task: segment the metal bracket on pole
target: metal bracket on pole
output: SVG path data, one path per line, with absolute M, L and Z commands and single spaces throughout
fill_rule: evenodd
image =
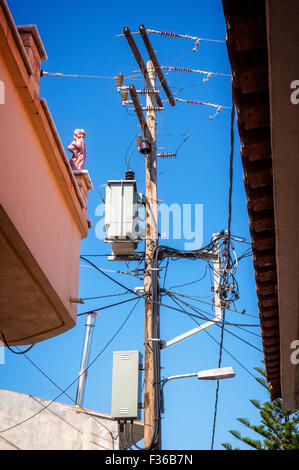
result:
M 184 339 L 197 333 L 198 332 L 203 330 L 209 327 L 214 325 L 214 324 L 221 319 L 216 319 L 213 321 L 208 322 L 184 333 L 183 334 L 178 336 L 173 339 L 166 342 L 165 341 L 161 341 L 161 349 L 164 349 Z

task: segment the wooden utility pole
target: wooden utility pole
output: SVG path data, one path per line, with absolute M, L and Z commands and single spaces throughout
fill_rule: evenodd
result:
M 146 85 L 146 119 L 143 114 L 143 109 L 138 98 L 139 93 L 144 94 L 144 90 L 138 92 L 132 84 L 129 88 L 129 93 L 142 129 L 145 139 L 151 143 L 151 154 L 145 154 L 146 164 L 146 205 L 147 211 L 146 225 L 145 258 L 144 290 L 145 294 L 145 379 L 144 402 L 144 438 L 145 448 L 152 448 L 157 449 L 161 447 L 160 418 L 160 402 L 161 397 L 160 382 L 160 322 L 157 279 L 158 271 L 153 274 L 155 284 L 152 289 L 152 278 L 153 268 L 158 270 L 157 266 L 152 266 L 153 255 L 158 245 L 158 217 L 157 184 L 157 157 L 156 134 L 156 112 L 163 109 L 163 103 L 156 89 L 156 75 L 157 75 L 171 105 L 175 107 L 175 100 L 167 83 L 153 48 L 148 37 L 147 31 L 144 25 L 140 25 L 139 31 L 151 60 L 145 65 L 134 39 L 128 27 L 124 27 L 124 34 L 143 75 Z M 168 154 L 167 156 L 174 156 L 174 154 Z
M 156 112 L 155 107 L 157 106 L 155 96 L 153 92 L 148 92 L 146 102 L 146 110 L 147 133 L 146 138 L 151 142 L 151 154 L 145 155 L 146 165 L 146 187 L 147 209 L 146 229 L 145 252 L 145 271 L 144 280 L 145 302 L 145 371 L 144 406 L 144 444 L 147 448 L 151 443 L 154 431 L 155 421 L 155 395 L 154 372 L 154 363 L 152 329 L 153 320 L 152 315 L 151 288 L 151 277 L 152 259 L 153 253 L 158 244 L 158 218 L 157 195 L 157 169 L 156 134 Z M 147 64 L 147 70 L 151 85 L 152 90 L 155 90 L 156 80 L 156 73 L 151 60 Z

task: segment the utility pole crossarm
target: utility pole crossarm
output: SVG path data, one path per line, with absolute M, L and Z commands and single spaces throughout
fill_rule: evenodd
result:
M 175 100 L 173 96 L 166 80 L 163 73 L 160 65 L 157 58 L 148 36 L 146 29 L 144 25 L 140 25 L 139 30 L 144 42 L 150 57 L 161 84 L 166 94 L 171 105 L 171 106 L 175 106 Z
M 123 31 L 135 58 L 139 66 L 145 80 L 148 87 L 148 88 L 152 88 L 150 79 L 148 75 L 147 68 L 144 62 L 136 44 L 128 27 L 125 27 Z M 164 107 L 160 97 L 158 95 L 154 95 L 156 96 L 157 105 L 160 107 Z
M 145 117 L 144 116 L 143 112 L 137 93 L 134 85 L 130 85 L 129 89 L 130 95 L 134 105 L 135 111 L 139 120 L 142 129 L 145 137 L 149 132 Z

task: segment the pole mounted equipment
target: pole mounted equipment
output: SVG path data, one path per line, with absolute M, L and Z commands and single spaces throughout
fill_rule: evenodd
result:
M 143 134 L 137 138 L 137 145 L 139 152 L 145 155 L 146 192 L 143 198 L 146 204 L 145 251 L 144 284 L 144 299 L 145 303 L 144 334 L 145 368 L 144 389 L 144 450 L 157 450 L 161 448 L 161 374 L 160 356 L 161 352 L 160 329 L 160 306 L 159 267 L 155 263 L 154 256 L 159 245 L 157 182 L 157 147 L 156 136 L 157 118 L 156 113 L 164 109 L 156 84 L 156 77 L 158 77 L 171 105 L 175 107 L 175 100 L 166 81 L 155 53 L 148 38 L 145 28 L 141 24 L 140 32 L 149 55 L 151 59 L 145 64 L 128 27 L 124 27 L 124 33 L 146 83 L 146 89 L 137 91 L 134 85 L 118 87 L 120 91 L 128 90 L 129 94 L 139 121 Z M 142 107 L 138 94 L 146 96 L 146 108 Z M 176 156 L 171 152 L 159 154 L 161 158 Z M 128 104 L 127 98 L 122 104 Z M 117 81 L 121 84 L 121 76 Z
M 139 152 L 145 155 L 147 155 L 151 153 L 152 148 L 151 143 L 147 140 L 143 140 L 139 146 L 138 148 Z

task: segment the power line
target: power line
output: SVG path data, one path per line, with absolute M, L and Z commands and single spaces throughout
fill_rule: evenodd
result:
M 57 388 L 73 402 L 76 404 L 76 400 L 74 400 L 71 396 L 64 392 L 62 388 L 52 379 L 30 358 L 25 354 L 24 355 L 24 356 L 45 378 Z M 112 439 L 114 440 L 113 434 L 110 430 L 110 429 L 106 427 L 103 423 L 99 422 L 94 415 L 90 413 L 85 409 L 81 406 L 80 407 L 80 411 L 90 416 L 99 424 L 107 430 L 110 434 Z
M 81 255 L 80 258 L 85 261 L 89 264 L 95 269 L 107 278 L 109 279 L 124 289 L 128 292 L 130 292 L 137 296 L 139 296 L 133 290 L 127 287 L 106 273 L 100 268 L 98 267 L 88 259 Z
M 187 298 L 195 301 L 201 303 L 215 307 L 213 306 L 216 306 L 212 303 L 203 300 L 202 301 L 200 297 L 189 296 L 181 293 L 176 292 L 172 292 L 169 288 L 168 292 L 175 294 L 179 296 Z M 244 312 L 241 312 L 237 310 L 233 310 L 229 308 L 226 307 L 226 311 L 227 310 L 231 312 L 238 313 L 238 314 L 255 318 L 259 318 L 258 316 L 249 314 L 243 311 Z M 191 283 L 186 284 L 184 285 L 192 284 L 199 281 L 203 279 L 203 278 L 200 279 Z
M 232 199 L 233 177 L 233 168 L 234 146 L 234 126 L 235 108 L 234 99 L 232 99 L 231 121 L 230 126 L 230 149 L 229 172 L 229 187 L 228 220 L 228 226 L 227 249 L 227 262 L 225 277 L 227 280 L 227 270 L 229 267 L 230 260 L 229 256 L 231 243 L 231 229 L 232 207 Z M 217 381 L 216 391 L 213 423 L 211 445 L 211 450 L 215 449 L 214 448 L 214 442 L 215 436 L 217 415 L 218 407 L 219 394 L 220 380 Z M 221 330 L 221 336 L 218 367 L 221 367 L 223 345 L 224 331 L 224 323 Z M 223 310 L 223 318 L 225 322 L 225 310 Z
M 105 306 L 95 309 L 89 310 L 89 311 L 78 314 L 77 316 L 81 316 L 91 314 L 95 312 L 97 312 L 113 307 L 136 300 L 136 296 L 133 298 L 132 298 L 116 303 Z
M 2 436 L 0 436 L 0 439 L 4 441 L 6 443 L 12 447 L 16 450 L 23 450 L 21 449 L 14 444 L 14 443 L 7 439 L 6 439 Z
M 129 319 L 131 315 L 135 309 L 140 300 L 139 298 L 136 303 L 131 310 L 119 328 L 102 349 L 88 366 L 66 389 L 62 390 L 60 394 L 57 396 L 40 410 L 29 417 L 21 421 L 10 427 L 0 431 L 0 434 L 4 433 L 17 427 L 27 422 L 48 408 L 52 404 L 58 400 L 62 395 L 66 394 L 67 396 L 66 391 L 70 388 L 79 380 L 80 376 L 86 373 L 89 369 L 103 353 L 119 333 Z M 44 373 L 36 366 L 39 370 L 41 372 L 56 386 L 61 390 L 61 388 Z M 88 414 L 90 414 L 86 410 L 82 409 Z M 71 400 L 75 402 L 72 398 Z
M 58 73 L 59 72 L 53 73 L 49 72 L 42 70 L 41 73 L 41 77 L 48 76 L 64 77 L 75 78 L 92 78 L 107 79 L 114 80 L 118 77 L 105 76 L 91 75 L 89 75 L 72 74 Z
M 178 285 L 169 287 L 169 290 L 177 288 L 182 287 L 189 285 L 191 285 L 201 281 L 206 277 L 207 273 L 208 266 L 206 266 L 204 275 L 201 278 L 194 280 L 193 281 Z
M 223 351 L 224 351 L 235 361 L 252 377 L 255 379 L 257 378 L 252 374 L 250 370 L 245 367 L 234 355 L 223 346 L 222 347 Z M 220 344 L 212 334 L 207 331 L 207 329 L 204 330 L 204 334 L 205 333 L 215 342 L 220 346 Z M 200 326 L 200 324 L 195 318 L 190 315 L 189 315 L 192 320 L 199 326 Z M 174 298 L 172 300 L 178 305 Z M 187 310 L 186 313 L 188 314 Z
M 250 324 L 236 323 L 224 321 L 217 321 L 215 320 L 214 322 L 218 324 L 224 324 L 228 326 L 232 326 L 251 327 L 255 327 L 260 328 L 260 325 L 258 324 Z M 164 307 L 167 308 L 174 310 L 174 311 L 186 313 L 186 311 L 171 306 L 160 302 L 159 305 Z M 207 317 L 203 315 L 197 314 L 199 315 L 194 314 L 189 312 L 188 315 L 193 316 L 191 317 L 207 320 Z M 210 320 L 209 321 L 213 322 L 213 320 L 208 319 Z M 153 303 L 158 303 L 156 302 L 155 302 Z
M 135 268 L 135 270 L 124 271 L 116 270 L 112 270 L 104 268 L 100 268 L 102 271 L 107 272 L 119 274 L 125 275 L 129 275 L 137 277 L 139 280 L 140 278 L 138 274 L 138 272 Z M 80 267 L 89 268 L 94 268 L 91 266 L 87 266 L 82 264 Z
M 42 77 L 49 76 L 71 78 L 84 78 L 101 79 L 116 80 L 118 76 L 112 76 L 94 75 L 74 74 L 69 74 L 57 72 L 53 73 L 54 72 L 49 72 L 42 70 L 41 71 L 40 76 Z M 124 76 L 124 78 L 129 79 L 141 80 L 134 75 L 132 76 Z
M 95 265 L 93 263 L 89 262 L 96 270 L 100 272 L 111 280 L 119 285 L 125 289 L 129 292 L 133 293 L 137 297 L 143 298 L 140 296 L 134 291 L 133 291 L 117 281 L 105 273 L 99 268 Z M 224 324 L 224 323 L 229 326 L 246 327 L 260 327 L 260 325 L 254 324 L 250 324 L 226 322 L 219 322 L 217 323 Z M 170 309 L 181 312 L 186 313 L 184 310 L 177 309 L 173 307 L 163 303 L 153 300 L 152 299 L 152 303 L 161 306 L 163 306 Z M 118 305 L 121 303 L 117 303 L 115 304 L 106 306 L 98 309 L 94 309 L 90 311 L 84 313 L 91 313 L 94 311 L 98 311 L 102 309 L 109 308 L 112 306 Z M 201 319 L 207 319 L 207 317 L 201 314 L 197 315 L 189 313 L 187 314 Z M 190 305 L 190 308 L 196 311 L 196 312 L 200 312 L 196 309 Z M 130 301 L 134 299 L 130 299 L 126 301 L 124 302 Z M 163 246 L 162 246 L 158 248 L 163 248 Z M 208 312 L 203 312 L 206 313 Z
M 250 343 L 245 340 L 239 336 L 230 331 L 225 328 L 224 329 L 224 325 L 227 325 L 227 323 L 224 318 L 224 320 L 221 327 L 216 321 L 215 324 L 215 325 L 219 327 L 233 336 L 237 338 L 243 342 L 247 344 L 253 348 L 259 351 L 259 352 L 263 352 L 262 350 Z M 170 297 L 175 298 L 179 301 L 186 306 L 191 308 L 191 306 L 180 299 L 177 298 L 177 297 L 170 294 Z M 233 325 L 229 325 L 231 326 L 235 326 L 243 331 L 250 334 L 254 334 L 254 335 L 259 337 L 258 335 L 242 328 L 239 326 Z M 208 317 L 204 317 L 205 320 L 209 320 L 210 321 Z
M 141 296 L 131 289 L 128 288 L 108 275 L 95 265 L 91 262 L 89 260 L 85 259 L 88 262 L 98 271 L 108 278 L 112 281 L 119 285 L 127 291 L 133 293 L 136 297 L 143 298 L 143 296 Z M 257 327 L 261 328 L 259 324 L 242 324 L 229 322 L 225 322 L 226 325 L 234 326 L 247 327 Z M 154 300 L 151 300 L 152 303 L 177 311 L 181 312 L 186 313 L 184 310 L 178 309 L 175 308 L 171 306 Z M 205 316 L 201 315 L 197 315 L 189 313 L 189 315 L 202 319 L 207 319 Z M 97 310 L 93 310 L 87 313 L 92 313 L 92 311 L 96 311 Z M 158 247 L 163 249 L 163 246 Z M 175 250 L 179 252 L 181 250 Z M 217 323 L 221 323 L 223 322 L 219 322 Z
M 193 69 L 185 67 L 165 66 L 161 66 L 161 69 L 165 69 L 180 72 L 189 73 L 193 73 L 202 74 L 206 76 L 207 77 L 203 80 L 206 81 L 211 77 L 214 76 L 226 77 L 230 77 L 231 79 L 232 75 L 230 74 L 228 74 L 216 72 L 212 72 L 195 69 Z
M 2 337 L 4 345 L 14 354 L 17 355 L 23 355 L 31 350 L 35 345 L 35 344 L 30 345 L 25 351 L 20 351 L 22 350 L 17 351 L 13 350 L 10 345 L 9 345 L 3 332 L 1 330 L 0 333 Z M 13 342 L 12 340 L 11 342 Z M 18 347 L 17 349 L 19 349 Z
M 85 257 L 108 257 L 111 255 L 109 254 L 83 254 L 80 256 Z M 135 253 L 141 255 L 142 255 L 145 253 L 136 251 Z M 101 186 L 106 186 L 106 184 L 105 184 Z M 133 259 L 132 261 L 134 261 Z
M 139 131 L 138 131 L 133 138 L 128 146 L 128 147 L 125 154 L 125 162 L 127 167 L 129 168 L 130 164 L 130 159 L 131 161 L 132 153 L 129 159 L 128 161 L 127 159 L 128 153 L 131 147 L 136 139 L 138 134 L 139 134 Z M 135 152 L 135 149 L 134 150 Z
M 199 125 L 192 129 L 190 133 L 186 135 L 186 136 L 178 146 L 175 152 L 174 152 L 177 158 L 179 152 L 182 146 L 189 140 L 192 135 L 196 132 L 208 121 L 213 119 L 218 113 L 217 113 L 212 116 L 205 118 L 201 121 Z M 159 176 L 160 176 L 168 171 L 172 164 L 174 163 L 175 159 L 173 159 L 166 169 L 159 172 Z
M 173 32 L 161 31 L 154 30 L 150 29 L 146 29 L 146 32 L 152 34 L 157 34 L 163 37 L 176 38 L 190 39 L 196 41 L 214 42 L 217 43 L 225 43 L 225 40 L 212 39 L 202 38 L 185 34 L 186 35 Z M 138 32 L 131 32 L 131 35 L 135 35 L 140 34 L 139 30 Z M 119 34 L 115 36 L 117 37 L 121 37 L 125 35 L 124 34 Z
M 170 291 L 165 291 L 169 293 L 167 294 L 176 298 L 183 304 L 196 312 L 201 314 L 204 313 L 212 317 L 214 317 L 214 315 L 201 309 L 197 308 L 189 303 L 187 303 L 177 297 L 178 294 L 181 297 L 187 297 L 181 294 L 173 293 Z M 230 326 L 235 326 L 240 329 L 248 333 L 258 337 L 260 338 L 260 335 L 245 329 L 240 326 L 235 324 L 231 324 Z M 204 315 L 203 319 L 208 320 L 210 320 L 205 316 Z M 227 307 L 226 310 L 230 311 Z M 208 304 L 211 305 L 216 306 L 213 304 Z M 198 302 L 201 302 L 199 299 Z
M 200 37 L 177 33 L 174 32 L 160 31 L 155 30 L 147 29 L 147 32 L 153 34 L 158 34 L 163 37 L 177 38 L 190 39 L 196 41 L 216 42 L 217 43 L 225 43 L 225 40 L 212 39 L 202 38 Z
M 128 295 L 128 292 L 123 292 L 125 293 L 120 293 L 104 295 L 100 296 L 90 297 L 82 298 L 83 301 L 94 300 L 98 299 L 107 298 L 118 296 Z
M 232 107 L 215 104 L 208 102 L 209 103 L 199 101 L 197 100 L 183 99 L 179 98 L 175 98 L 174 97 L 175 101 L 189 104 L 199 105 L 211 107 L 216 108 L 219 110 L 224 109 L 232 109 L 230 108 Z

